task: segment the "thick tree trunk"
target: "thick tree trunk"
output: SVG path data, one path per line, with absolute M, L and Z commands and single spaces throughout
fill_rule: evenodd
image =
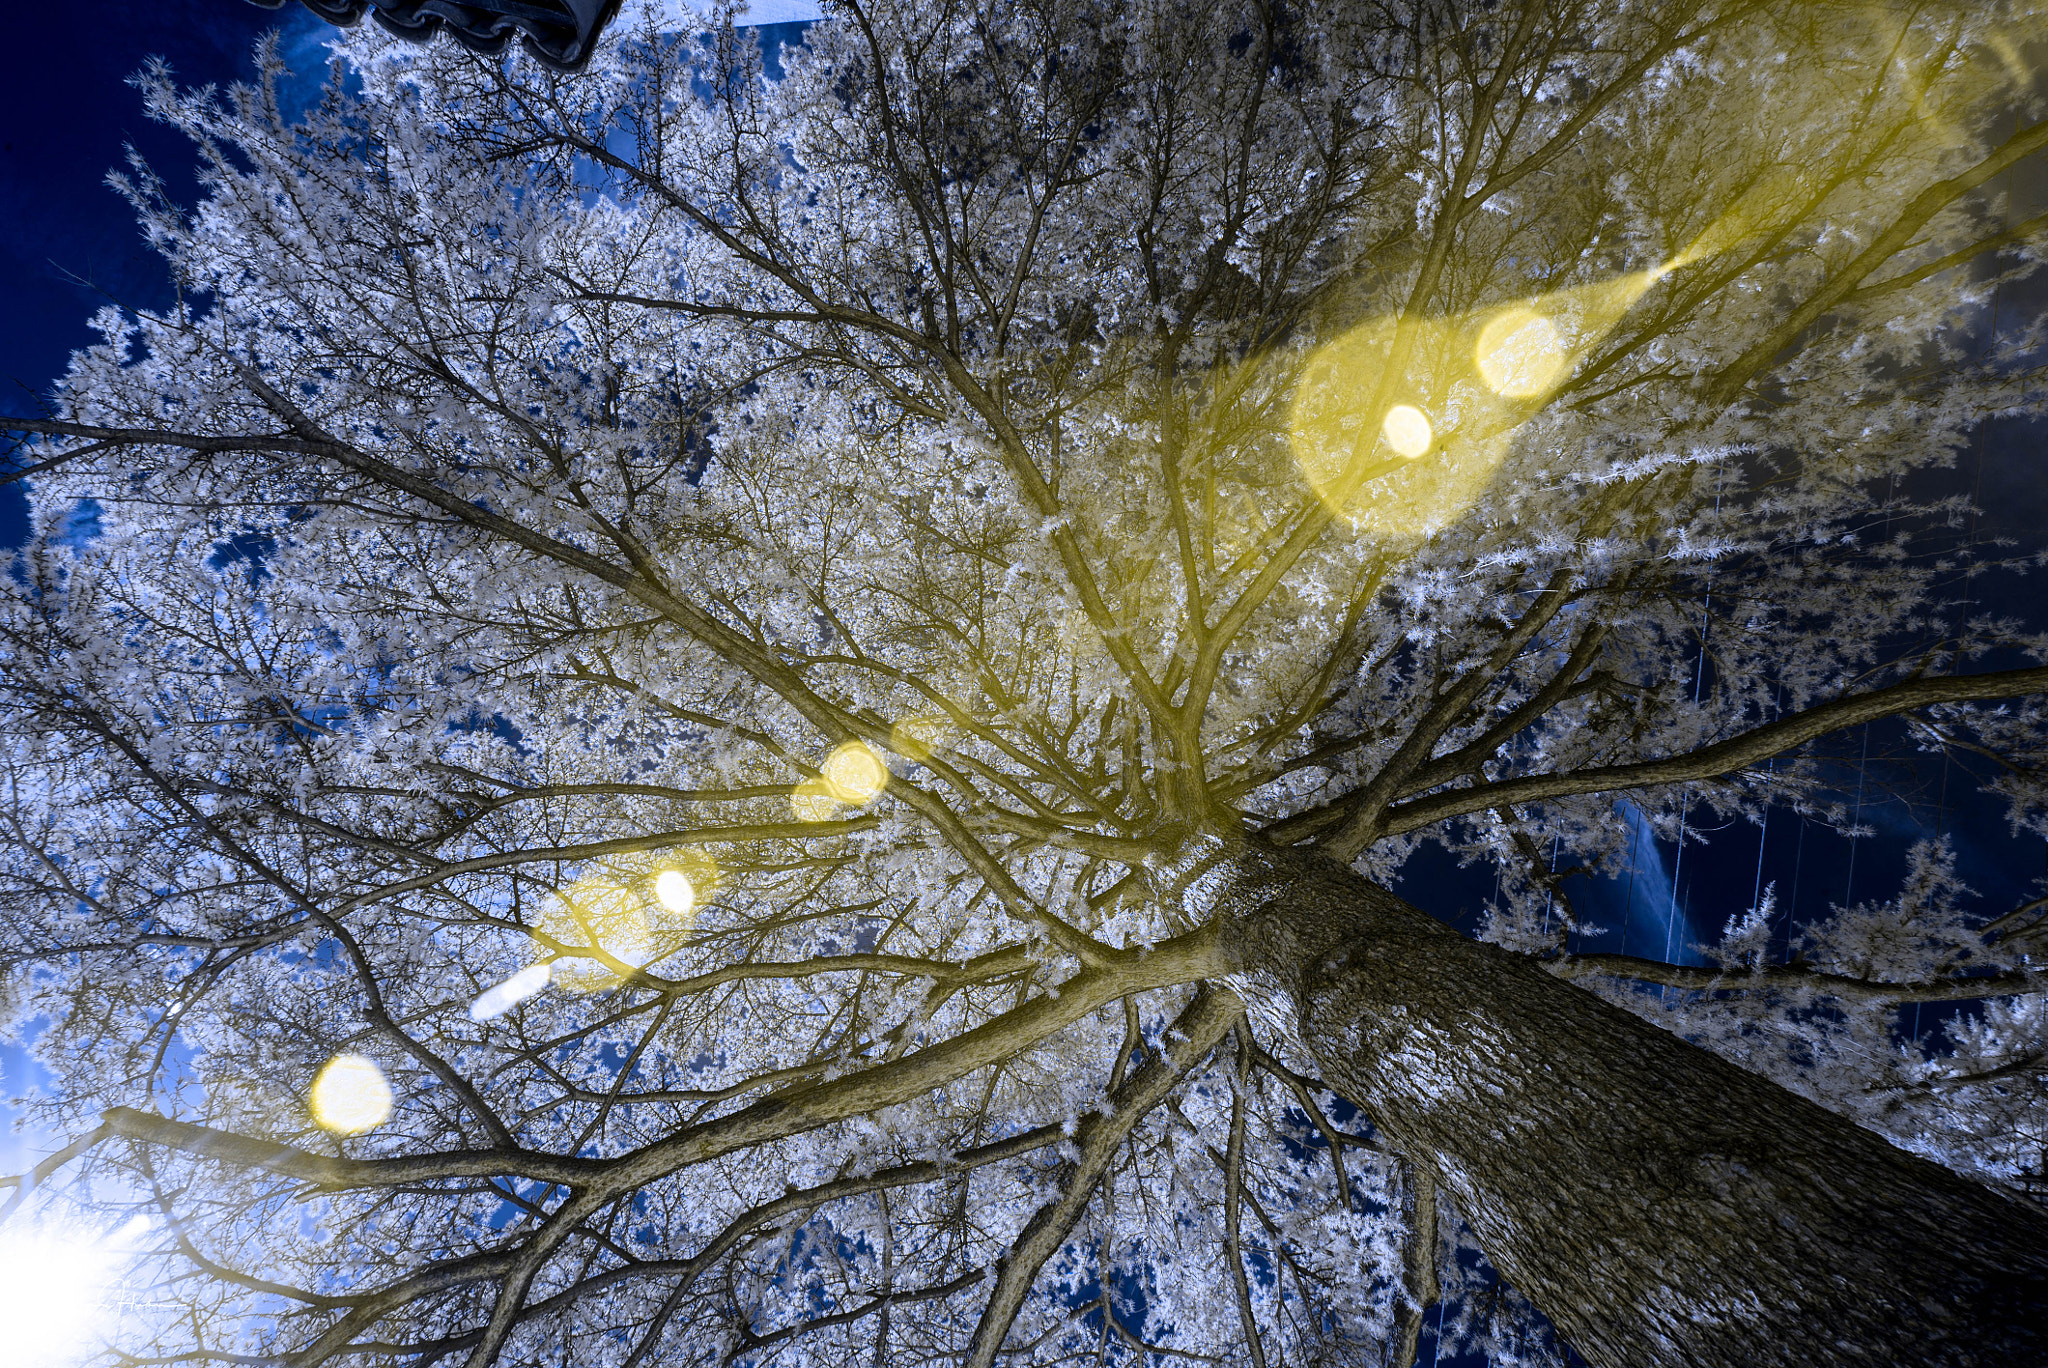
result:
M 1597 1368 L 1753 1368 L 1766 1364 L 2039 1368 L 2048 1363 L 2048 1210 L 1975 1184 L 1548 974 L 1528 959 L 1465 938 L 1326 858 L 1291 851 L 1239 853 L 1199 881 L 1256 1012 L 1284 1020 L 1336 1086 L 1366 1110 L 1391 1143 L 1431 1169 L 1505 1277 L 1545 1312 L 1580 1353 Z

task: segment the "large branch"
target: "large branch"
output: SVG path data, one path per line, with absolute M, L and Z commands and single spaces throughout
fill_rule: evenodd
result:
M 0 1187 L 12 1186 L 17 1190 L 0 1209 L 0 1224 L 4 1222 L 49 1176 L 78 1156 L 92 1148 L 113 1132 L 104 1119 L 100 1126 L 73 1141 L 40 1162 L 24 1174 L 0 1178 Z
M 396 1186 L 459 1177 L 514 1175 L 613 1196 L 688 1165 L 739 1149 L 776 1140 L 923 1094 L 966 1073 L 1010 1056 L 1121 996 L 1208 977 L 1219 970 L 1213 933 L 1205 930 L 1160 945 L 1106 970 L 1082 972 L 1060 987 L 970 1031 L 915 1054 L 789 1094 L 776 1096 L 614 1159 L 594 1159 L 501 1148 L 363 1160 L 315 1155 L 277 1142 L 249 1137 L 122 1107 L 110 1109 L 103 1119 L 110 1133 L 234 1165 L 255 1168 L 332 1189 Z
M 1243 1174 L 1247 1111 L 1245 1097 L 1243 1053 L 1240 1049 L 1239 1070 L 1233 1091 L 1228 1149 L 1224 1158 L 1225 1210 L 1224 1259 L 1229 1268 L 1241 1331 L 1252 1368 L 1267 1368 L 1260 1332 L 1245 1269 L 1240 1226 L 1241 1207 L 1244 1199 Z
M 108 445 L 147 445 L 172 446 L 201 455 L 251 451 L 286 451 L 301 454 L 324 454 L 319 445 L 288 434 L 256 435 L 203 434 L 153 429 L 118 428 L 64 421 L 0 416 L 0 430 L 95 440 L 100 445 L 68 453 L 40 464 L 39 469 L 104 449 Z M 22 470 L 16 477 L 33 473 Z
M 1569 981 L 1605 977 L 1628 979 L 1687 990 L 1744 992 L 1806 989 L 1824 995 L 1880 1007 L 1911 1003 L 1965 1001 L 2048 991 L 2048 974 L 2017 971 L 1907 983 L 1897 983 L 1833 974 L 1803 963 L 1766 966 L 1748 971 L 1679 965 L 1620 954 L 1581 954 L 1544 961 L 1544 967 L 1555 976 Z
M 915 1098 L 968 1073 L 1007 1059 L 1126 994 L 1205 979 L 1222 971 L 1213 929 L 1204 928 L 1098 969 L 1084 970 L 1053 989 L 974 1029 L 909 1055 L 799 1091 L 772 1096 L 731 1115 L 690 1127 L 611 1162 L 601 1187 L 619 1193 L 658 1179 L 677 1169 Z
M 1934 704 L 2003 698 L 2048 692 L 2048 666 L 1960 676 L 1913 679 L 1860 695 L 1833 700 L 1686 753 L 1655 760 L 1521 777 L 1442 791 L 1392 806 L 1380 831 L 1389 836 L 1413 831 L 1456 816 L 1504 805 L 1529 803 L 1586 793 L 1627 790 L 1717 778 L 1782 754 L 1826 734 Z
M 313 1154 L 278 1142 L 249 1137 L 125 1107 L 114 1107 L 102 1114 L 106 1134 L 175 1149 L 188 1154 L 236 1166 L 256 1168 L 330 1190 L 395 1187 L 454 1178 L 514 1175 L 549 1183 L 572 1185 L 590 1181 L 604 1171 L 604 1161 L 572 1156 L 559 1156 L 513 1147 L 453 1151 L 375 1159 L 351 1159 Z
M 1388 800 L 1398 793 L 1404 780 L 1427 761 L 1438 741 L 1502 671 L 1506 670 L 1526 646 L 1572 601 L 1568 590 L 1574 568 L 1567 565 L 1556 570 L 1483 662 L 1449 684 L 1418 719 L 1398 749 L 1366 785 L 1339 831 L 1323 842 L 1335 857 L 1348 861 L 1376 840 Z M 1599 521 L 1604 523 L 1612 499 L 1602 501 Z M 1570 663 L 1578 663 L 1576 651 Z
M 820 1316 L 786 1326 L 763 1336 L 744 1331 L 740 1341 L 741 1349 L 754 1350 L 773 1345 L 815 1330 L 853 1322 L 902 1302 L 942 1299 L 981 1281 L 987 1276 L 987 1269 L 976 1267 L 943 1284 L 922 1288 L 881 1293 L 859 1307 Z
M 773 978 L 795 978 L 842 972 L 876 972 L 927 978 L 946 983 L 967 983 L 1014 973 L 1033 967 L 1036 963 L 1025 945 L 1009 945 L 968 962 L 945 961 L 892 953 L 860 953 L 820 956 L 801 961 L 779 962 L 738 962 L 675 981 L 640 972 L 641 979 L 664 993 L 678 996 L 702 992 L 734 981 Z
M 1842 303 L 1862 303 L 1908 287 L 1934 275 L 1969 263 L 1986 254 L 2033 236 L 2048 228 L 2048 213 L 2042 213 L 1915 268 L 1856 289 L 1843 298 Z
M 1401 1285 L 1395 1304 L 1393 1323 L 1394 1362 L 1407 1367 L 1415 1364 L 1425 1309 L 1442 1295 L 1438 1266 L 1438 1226 L 1435 1180 L 1425 1167 L 1403 1160 L 1399 1167 L 1408 1236 L 1403 1244 Z
M 1242 1002 L 1233 994 L 1204 985 L 1162 1036 L 1163 1049 L 1149 1059 L 1113 1094 L 1110 1114 L 1091 1116 L 1078 1128 L 1074 1155 L 1058 1174 L 1059 1195 L 1036 1211 L 1007 1253 L 960 1368 L 991 1368 L 1043 1264 L 1062 1246 L 1131 1129 L 1169 1094 L 1184 1075 L 1202 1061 L 1243 1012 Z
M 877 827 L 881 819 L 871 816 L 815 822 L 761 823 L 686 829 L 563 846 L 519 850 L 443 863 L 429 873 L 380 885 L 350 897 L 336 906 L 336 915 L 410 892 L 438 885 L 460 875 L 536 863 L 573 863 L 618 854 L 633 854 L 684 847 L 772 840 L 803 840 L 846 835 Z

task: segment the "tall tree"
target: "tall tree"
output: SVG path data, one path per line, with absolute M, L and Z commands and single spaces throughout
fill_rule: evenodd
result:
M 2044 225 L 2006 215 L 1998 180 L 2048 147 L 2024 54 L 2043 24 L 2026 6 L 1539 0 L 1494 5 L 909 0 L 836 6 L 768 80 L 749 41 L 623 25 L 582 76 L 359 35 L 320 106 L 288 122 L 269 88 L 146 94 L 204 158 L 205 200 L 188 212 L 125 180 L 185 299 L 165 317 L 112 310 L 30 435 L 36 529 L 6 600 L 7 993 L 62 1091 L 42 1105 L 103 1202 L 147 1211 L 167 1313 L 124 1348 L 148 1361 L 700 1363 L 1413 1362 L 1423 1309 L 1475 1277 L 1471 1241 L 1512 1289 L 1461 1325 L 1503 1363 L 1549 1357 L 1522 1295 L 1593 1365 L 2038 1364 L 2048 1352 L 2048 1211 L 2021 1192 L 2047 1128 L 2041 908 L 1973 926 L 1950 851 L 1926 846 L 1898 898 L 1841 910 L 1775 964 L 1769 904 L 1735 914 L 1712 967 L 1571 953 L 1570 871 L 1620 869 L 1634 837 L 1788 809 L 1847 826 L 1824 746 L 1847 728 L 1900 717 L 1926 749 L 1994 759 L 2016 823 L 2043 826 L 2048 637 L 1946 606 L 1957 504 L 1906 496 L 1992 412 L 2034 412 L 2033 335 L 1985 334 L 1989 291 L 2031 270 Z M 1484 936 L 1459 936 L 1391 891 L 1425 841 L 1501 871 Z M 1985 1000 L 1940 1061 L 1891 1045 L 1900 1002 Z

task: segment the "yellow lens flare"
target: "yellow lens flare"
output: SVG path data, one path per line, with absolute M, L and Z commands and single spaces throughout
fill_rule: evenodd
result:
M 865 742 L 857 740 L 844 743 L 833 750 L 821 767 L 822 778 L 840 801 L 852 806 L 863 806 L 873 801 L 886 787 L 891 774 L 883 757 Z
M 888 746 L 895 754 L 919 763 L 925 763 L 953 746 L 959 733 L 950 718 L 937 714 L 925 714 L 904 718 L 892 726 Z
M 1573 369 L 1672 266 L 1659 267 L 1560 290 L 1483 313 L 1412 320 L 1404 326 L 1389 315 L 1367 319 L 1311 353 L 1295 377 L 1289 412 L 1290 446 L 1298 467 L 1318 497 L 1362 536 L 1388 543 L 1434 534 L 1479 501 L 1513 447 L 1514 434 L 1570 377 Z M 1390 371 L 1397 354 L 1403 358 L 1398 374 Z M 1394 395 L 1409 396 L 1407 403 L 1389 404 Z
M 1295 383 L 1289 415 L 1293 452 L 1304 474 L 1326 499 L 1332 499 L 1348 468 L 1376 443 L 1385 413 L 1371 414 L 1370 407 L 1388 385 L 1386 374 L 1395 331 L 1391 318 L 1370 318 L 1317 349 L 1306 360 Z
M 1488 386 L 1503 397 L 1522 399 L 1538 397 L 1555 387 L 1569 371 L 1570 362 L 1556 325 L 1548 318 L 1527 307 L 1514 307 L 1488 322 L 1480 332 L 1475 354 L 1478 369 Z
M 705 851 L 693 849 L 676 853 L 666 858 L 654 876 L 651 887 L 659 911 L 654 914 L 658 929 L 665 933 L 687 933 L 693 930 L 701 912 L 722 881 L 720 869 L 715 859 Z
M 1433 430 L 1428 418 L 1419 408 L 1404 404 L 1391 407 L 1382 423 L 1382 435 L 1388 446 L 1404 457 L 1415 460 L 1427 453 L 1433 440 Z
M 687 849 L 654 856 L 621 856 L 595 862 L 545 904 L 535 931 L 538 950 L 549 957 L 547 981 L 539 982 L 538 965 L 500 986 L 509 992 L 537 992 L 551 984 L 582 994 L 616 986 L 634 970 L 647 968 L 687 947 L 688 937 L 724 879 L 717 860 L 704 850 Z
M 1970 136 L 1951 110 L 1979 103 L 2001 84 L 2030 88 L 2037 78 L 2033 67 L 2007 31 L 1985 25 L 1960 52 L 1951 47 L 1953 18 L 1938 8 L 1920 8 L 1910 21 L 1878 4 L 1843 13 L 1841 74 L 1858 67 L 1869 74 L 1871 103 L 1858 118 L 1868 130 L 1894 123 L 1897 149 L 1906 156 L 1934 155 L 1969 144 Z M 1754 167 L 1726 208 L 1668 262 L 1667 271 L 1733 252 L 1753 240 L 1779 234 L 1788 224 L 1811 220 L 1816 195 L 1826 194 L 1827 163 L 1815 175 L 1797 160 Z
M 363 1134 L 383 1124 L 392 1114 L 394 1098 L 391 1088 L 376 1063 L 363 1055 L 346 1053 L 334 1056 L 318 1071 L 309 1094 L 309 1108 L 316 1123 L 335 1134 L 348 1135 Z
M 863 741 L 855 740 L 841 744 L 830 753 L 820 767 L 820 777 L 797 784 L 791 794 L 792 811 L 800 821 L 815 822 L 833 819 L 844 808 L 865 807 L 886 789 L 890 774 L 887 763 L 875 749 Z
M 1986 34 L 1984 40 L 1987 47 L 1998 59 L 2007 82 L 2016 85 L 2032 84 L 2033 76 L 2031 69 L 2011 37 L 2003 33 L 1994 31 Z
M 661 936 L 647 897 L 607 871 L 582 877 L 560 892 L 542 915 L 540 930 L 561 957 L 552 963 L 551 981 L 573 992 L 593 992 L 620 984 L 626 971 L 642 968 L 676 948 L 672 938 Z
M 1392 317 L 1368 319 L 1312 353 L 1296 379 L 1289 412 L 1290 449 L 1301 472 L 1318 497 L 1359 535 L 1380 542 L 1404 540 L 1439 528 L 1476 500 L 1497 463 L 1500 443 L 1478 443 L 1467 433 L 1440 431 L 1428 415 L 1442 412 L 1453 391 L 1450 383 L 1470 366 L 1463 353 L 1471 341 L 1457 320 L 1427 319 L 1412 326 L 1406 364 L 1399 375 L 1388 374 L 1398 331 Z M 1389 406 L 1391 394 L 1410 396 L 1412 401 Z M 1469 395 L 1458 401 L 1469 416 L 1475 407 Z M 1460 426 L 1472 427 L 1471 417 L 1461 417 Z
M 841 805 L 826 782 L 821 779 L 809 779 L 793 787 L 790 798 L 791 811 L 799 822 L 821 822 L 834 819 L 840 813 Z

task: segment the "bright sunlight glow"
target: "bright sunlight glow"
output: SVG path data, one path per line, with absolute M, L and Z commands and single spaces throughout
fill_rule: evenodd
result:
M 8 1363 L 20 1368 L 70 1368 L 102 1348 L 108 1327 L 107 1298 L 121 1261 L 120 1238 L 84 1238 L 23 1223 L 0 1228 L 0 1338 Z
M 341 1054 L 330 1059 L 315 1078 L 308 1102 L 316 1123 L 337 1134 L 350 1135 L 364 1133 L 382 1124 L 392 1113 L 393 1092 L 376 1063 L 359 1054 Z
M 707 905 L 722 880 L 715 858 L 700 848 L 675 852 L 663 860 L 653 880 L 653 896 L 658 908 L 652 919 L 657 930 L 671 935 L 688 933 L 694 929 L 701 910 Z
M 542 917 L 543 946 L 561 956 L 552 963 L 552 983 L 573 992 L 590 992 L 614 986 L 621 980 L 620 964 L 635 970 L 653 963 L 675 949 L 673 939 L 660 934 L 654 901 L 648 897 L 644 878 L 612 866 L 591 870 L 552 900 Z M 603 957 L 573 954 L 579 948 L 600 952 Z
M 823 779 L 835 798 L 844 803 L 855 806 L 865 805 L 879 795 L 887 785 L 889 773 L 886 763 L 878 753 L 864 742 L 856 740 L 847 742 L 834 749 L 821 767 Z
M 696 890 L 688 875 L 677 869 L 665 869 L 655 879 L 655 891 L 657 899 L 668 912 L 685 917 L 694 909 L 696 902 Z

